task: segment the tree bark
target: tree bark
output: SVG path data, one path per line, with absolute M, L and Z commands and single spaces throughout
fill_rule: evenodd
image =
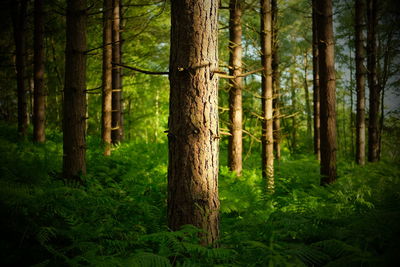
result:
M 307 118 L 307 137 L 310 138 L 311 138 L 312 119 L 311 116 L 312 116 L 311 111 L 311 106 L 309 96 L 308 79 L 307 81 L 308 73 L 308 61 L 307 57 L 308 53 L 306 52 L 305 51 L 304 58 L 304 82 L 303 80 L 304 85 L 305 97 L 305 102 Z
M 260 9 L 261 20 L 261 61 L 264 69 L 262 73 L 262 115 L 263 119 L 262 126 L 262 173 L 266 183 L 266 190 L 273 193 L 274 187 L 274 166 L 273 143 L 273 97 L 272 74 L 272 21 L 271 0 L 260 0 L 261 10 Z
M 365 55 L 365 49 L 364 45 L 365 41 L 364 32 L 366 22 L 365 18 L 366 10 L 365 0 L 355 0 L 355 35 L 356 71 L 356 79 L 357 101 L 356 129 L 356 163 L 360 165 L 364 165 L 365 163 L 365 97 L 365 91 L 366 69 L 364 65 Z
M 279 161 L 281 157 L 280 144 L 280 82 L 279 59 L 279 54 L 278 25 L 278 11 L 277 0 L 271 0 L 272 16 L 272 69 L 273 99 L 273 134 L 274 146 L 275 158 Z
M 379 161 L 379 117 L 380 95 L 380 87 L 377 80 L 377 60 L 376 27 L 378 22 L 377 17 L 377 0 L 368 0 L 367 11 L 367 21 L 368 25 L 367 38 L 367 58 L 368 80 L 369 92 L 370 90 L 369 99 L 369 113 L 368 136 L 368 161 L 373 162 Z
M 170 83 L 170 109 L 168 138 L 169 142 L 168 197 L 168 225 L 173 230 L 178 230 L 182 225 L 191 224 L 205 231 L 202 235 L 202 244 L 212 244 L 218 239 L 219 231 L 218 167 L 218 147 L 219 143 L 218 114 L 218 77 L 212 72 L 218 68 L 218 27 L 217 14 L 219 1 L 213 0 L 177 0 L 171 2 L 171 46 L 169 75 Z
M 45 69 L 44 64 L 44 9 L 43 11 L 44 0 L 35 0 L 34 5 L 34 100 L 33 123 L 34 124 L 33 137 L 34 141 L 41 143 L 45 142 L 45 122 L 46 100 L 46 94 L 44 90 L 44 73 Z
M 240 177 L 242 170 L 242 90 L 243 84 L 242 77 L 237 77 L 229 80 L 230 89 L 229 92 L 229 103 L 230 133 L 228 147 L 228 163 L 230 170 L 234 172 Z M 242 12 L 240 0 L 230 0 L 229 8 L 230 10 L 229 33 L 229 43 L 230 57 L 229 62 L 230 70 L 229 72 L 231 76 L 236 76 L 242 74 L 242 33 L 241 18 Z
M 111 153 L 111 138 L 112 116 L 112 49 L 112 16 L 113 12 L 112 5 L 112 0 L 104 0 L 103 5 L 103 65 L 102 90 L 103 88 L 102 97 L 102 140 L 104 144 L 104 155 L 109 156 Z
M 337 149 L 336 132 L 336 105 L 334 55 L 334 43 L 332 13 L 332 0 L 328 0 L 324 1 L 316 1 L 316 6 L 318 29 L 319 72 L 320 100 L 320 111 L 321 165 L 321 184 L 323 185 L 333 183 L 336 179 L 336 153 Z
M 86 0 L 67 0 L 67 15 L 66 19 L 67 29 L 66 31 L 65 72 L 64 103 L 63 108 L 63 175 L 65 179 L 72 180 L 81 181 L 81 175 L 86 175 L 86 165 L 85 161 L 86 145 L 85 137 L 86 113 L 86 52 L 87 47 L 86 40 L 86 22 L 87 18 L 86 11 Z
M 26 73 L 26 64 L 25 60 L 26 46 L 26 30 L 27 4 L 27 0 L 15 0 L 11 1 L 11 5 L 14 36 L 16 57 L 15 61 L 16 69 L 17 83 L 18 127 L 18 132 L 22 137 L 26 137 L 28 125 L 27 98 L 27 87 L 25 79 Z
M 314 123 L 314 153 L 318 161 L 320 161 L 320 99 L 319 78 L 319 66 L 318 39 L 317 35 L 318 30 L 317 27 L 316 14 L 317 16 L 316 7 L 316 0 L 312 0 L 312 36 L 313 42 L 312 46 L 313 60 L 313 101 Z
M 117 65 L 114 65 L 112 71 L 112 143 L 115 144 L 120 143 L 123 139 L 123 126 L 122 122 L 123 110 L 122 87 L 121 80 L 121 67 Z M 113 0 L 113 12 L 112 35 L 112 60 L 114 63 L 121 64 L 121 57 L 120 20 L 120 0 Z

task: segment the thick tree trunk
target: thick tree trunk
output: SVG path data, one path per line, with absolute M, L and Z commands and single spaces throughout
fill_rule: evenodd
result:
M 173 230 L 179 229 L 182 225 L 191 224 L 205 231 L 202 237 L 202 244 L 212 244 L 217 240 L 219 233 L 218 165 L 218 147 L 219 143 L 218 124 L 218 78 L 213 72 L 218 66 L 218 27 L 217 14 L 219 1 L 213 0 L 177 0 L 171 2 L 171 35 L 170 74 L 170 109 L 168 138 L 169 142 L 168 197 L 168 225 Z
M 261 9 L 260 13 L 261 19 L 261 61 L 264 69 L 262 73 L 262 115 L 263 119 L 262 126 L 262 171 L 263 177 L 266 181 L 267 190 L 271 192 L 274 190 L 274 166 L 273 143 L 273 97 L 272 74 L 272 19 L 271 0 L 260 0 Z
M 370 92 L 369 97 L 369 114 L 368 137 L 368 161 L 373 162 L 379 161 L 379 117 L 380 95 L 380 87 L 377 80 L 377 61 L 376 28 L 378 22 L 377 19 L 377 0 L 368 0 L 367 11 L 368 24 L 367 43 L 367 57 L 368 79 L 368 84 Z
M 337 149 L 336 132 L 336 96 L 335 91 L 336 87 L 335 82 L 334 53 L 334 45 L 332 13 L 332 0 L 327 0 L 325 1 L 316 1 L 316 6 L 318 29 L 319 72 L 320 100 L 320 117 L 321 159 L 321 184 L 323 185 L 331 183 L 336 180 L 336 153 Z
M 102 140 L 104 144 L 104 155 L 109 156 L 111 153 L 111 138 L 112 116 L 112 63 L 112 26 L 112 0 L 104 0 L 103 5 L 103 61 L 102 94 Z
M 243 86 L 242 77 L 237 77 L 233 79 L 230 79 L 229 102 L 230 132 L 228 150 L 228 164 L 231 171 L 233 171 L 240 176 L 242 171 L 242 92 L 242 88 Z M 229 8 L 230 10 L 229 33 L 229 42 L 230 58 L 229 62 L 230 70 L 230 75 L 235 76 L 242 74 L 242 47 L 241 43 L 242 39 L 242 31 L 241 20 L 242 10 L 240 5 L 242 1 L 238 0 L 230 0 Z
M 123 124 L 122 126 L 123 106 L 121 76 L 121 67 L 114 64 L 112 71 L 112 143 L 117 144 L 123 140 Z M 113 0 L 113 12 L 112 35 L 112 60 L 114 63 L 121 64 L 121 60 L 120 25 L 120 0 Z
M 44 9 L 43 11 L 44 0 L 35 0 L 34 7 L 34 100 L 33 123 L 34 128 L 33 133 L 33 138 L 35 142 L 39 142 L 41 143 L 45 141 L 45 124 L 46 94 L 44 90 L 44 73 L 45 69 L 44 64 Z
M 365 0 L 355 0 L 355 31 L 356 75 L 357 104 L 356 127 L 356 163 L 360 165 L 364 165 L 365 163 L 365 97 L 365 90 L 366 70 L 364 65 L 365 55 L 365 50 L 364 43 L 365 41 L 364 32 L 366 20 L 365 19 L 366 9 Z
M 11 2 L 14 37 L 15 44 L 16 62 L 17 90 L 18 120 L 18 132 L 21 136 L 25 137 L 27 133 L 28 124 L 27 99 L 27 87 L 25 79 L 26 73 L 26 64 L 25 60 L 26 46 L 26 36 L 25 32 L 26 30 L 27 4 L 27 0 L 15 0 Z
M 64 101 L 63 110 L 63 175 L 65 179 L 81 181 L 80 175 L 84 175 L 86 171 L 85 155 L 86 151 L 85 131 L 86 119 L 86 22 L 87 18 L 86 11 L 86 0 L 67 0 L 67 15 L 66 20 L 67 28 L 66 32 L 65 73 Z
M 281 157 L 280 144 L 280 82 L 279 59 L 279 51 L 278 28 L 278 11 L 277 0 L 271 0 L 272 14 L 272 67 L 273 101 L 273 134 L 274 146 L 275 158 L 279 161 Z
M 316 0 L 312 0 L 312 36 L 313 42 L 312 46 L 313 60 L 313 100 L 314 122 L 314 153 L 316 156 L 317 160 L 320 160 L 320 100 L 319 77 L 319 66 L 318 39 L 317 35 L 318 29 L 317 30 L 316 11 Z

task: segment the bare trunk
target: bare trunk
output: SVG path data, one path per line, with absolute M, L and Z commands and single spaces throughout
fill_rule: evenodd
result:
M 109 156 L 111 153 L 111 138 L 112 116 L 112 63 L 111 65 L 112 57 L 112 0 L 104 0 L 103 7 L 103 65 L 102 90 L 103 88 L 102 97 L 102 140 L 104 144 L 104 155 Z
M 320 160 L 320 100 L 319 77 L 319 66 L 318 39 L 317 35 L 318 29 L 317 30 L 316 11 L 316 0 L 312 0 L 312 28 L 313 42 L 312 46 L 313 58 L 313 100 L 314 122 L 314 153 L 316 156 L 317 160 Z
M 18 105 L 18 132 L 21 136 L 25 137 L 27 133 L 28 122 L 27 87 L 25 79 L 26 73 L 26 64 L 25 60 L 26 46 L 26 33 L 25 35 L 26 28 L 27 4 L 27 0 L 16 0 L 12 1 L 11 0 L 12 10 L 13 26 L 14 34 L 16 61 L 17 91 Z
M 202 235 L 202 244 L 212 244 L 218 239 L 219 233 L 218 165 L 218 147 L 219 143 L 218 126 L 218 78 L 213 72 L 218 66 L 218 51 L 217 47 L 218 29 L 217 13 L 218 9 L 218 1 L 212 0 L 177 0 L 171 2 L 171 35 L 170 74 L 170 109 L 168 138 L 169 142 L 168 197 L 168 225 L 173 230 L 178 230 L 182 225 L 191 224 L 205 231 Z
M 280 144 L 280 83 L 279 58 L 278 24 L 278 11 L 277 0 L 271 0 L 272 12 L 272 61 L 273 97 L 273 132 L 274 146 L 275 158 L 279 161 L 281 157 Z
M 376 28 L 378 22 L 377 19 L 377 0 L 368 0 L 367 11 L 368 24 L 367 43 L 367 57 L 368 79 L 368 83 L 370 92 L 369 101 L 369 114 L 368 137 L 368 161 L 373 162 L 379 161 L 379 117 L 380 95 L 380 87 L 377 80 L 377 61 Z
M 365 51 L 364 44 L 365 40 L 364 36 L 365 20 L 366 9 L 365 0 L 355 0 L 355 33 L 356 41 L 355 39 L 356 53 L 356 78 L 357 100 L 356 130 L 356 163 L 360 165 L 364 165 L 365 163 L 365 97 L 365 90 L 366 70 L 364 65 L 365 55 Z
M 242 92 L 242 88 L 243 86 L 242 77 L 237 77 L 231 80 L 230 78 L 229 103 L 230 131 L 228 153 L 228 164 L 231 171 L 233 171 L 240 176 L 242 171 Z M 229 64 L 230 68 L 230 75 L 235 76 L 242 74 L 242 47 L 241 43 L 242 39 L 242 34 L 241 19 L 242 11 L 239 0 L 230 0 L 230 23 L 229 21 L 230 40 L 229 44 L 230 56 Z
M 122 115 L 123 110 L 122 100 L 123 102 L 122 95 L 121 72 L 121 67 L 114 64 L 112 71 L 112 143 L 117 144 L 123 140 L 123 134 Z M 121 64 L 121 60 L 120 25 L 120 0 L 113 0 L 113 12 L 112 35 L 112 60 L 114 63 Z
M 34 123 L 33 138 L 35 142 L 39 142 L 41 143 L 45 141 L 45 122 L 46 94 L 44 90 L 44 22 L 44 12 L 43 8 L 44 0 L 35 0 L 34 13 L 34 106 L 33 117 Z
M 291 119 L 292 119 L 291 136 L 291 148 L 290 150 L 292 155 L 296 153 L 297 149 L 297 119 L 295 115 L 293 115 Z M 294 70 L 292 70 L 290 78 L 290 83 L 291 99 L 292 113 L 295 113 L 297 110 L 296 89 L 294 82 Z
M 263 119 L 262 126 L 262 173 L 266 183 L 266 187 L 269 192 L 274 192 L 274 166 L 273 143 L 273 96 L 272 73 L 272 13 L 270 0 L 260 0 L 261 10 L 260 12 L 261 16 L 261 62 L 264 69 L 262 73 L 262 115 Z
M 85 131 L 86 119 L 86 31 L 86 0 L 69 0 L 67 3 L 67 20 L 65 62 L 65 81 L 64 94 L 63 117 L 63 175 L 65 179 L 81 181 L 80 175 L 85 175 L 86 171 L 85 155 L 86 151 Z
M 321 184 L 323 185 L 333 183 L 336 179 L 336 153 L 337 149 L 336 132 L 336 105 L 334 55 L 334 45 L 332 13 L 332 0 L 328 0 L 324 1 L 316 1 L 316 6 L 318 29 L 319 72 L 320 99 L 320 117 L 321 159 Z
M 308 72 L 308 68 L 307 51 L 304 55 L 304 82 L 305 99 L 307 118 L 307 137 L 310 138 L 311 138 L 311 131 L 312 125 L 311 127 L 312 121 L 311 116 L 311 106 L 309 96 L 308 79 L 307 81 Z

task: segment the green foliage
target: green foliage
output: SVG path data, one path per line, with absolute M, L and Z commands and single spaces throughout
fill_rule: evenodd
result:
M 167 146 L 163 144 L 138 144 L 128 142 L 114 148 L 112 157 L 102 157 L 100 140 L 89 136 L 88 141 L 88 174 L 84 178 L 84 186 L 66 185 L 59 177 L 61 166 L 61 149 L 59 132 L 50 132 L 48 142 L 44 145 L 20 142 L 10 137 L 15 128 L 1 124 L 0 133 L 0 148 L 2 152 L 2 164 L 0 170 L 0 204 L 2 239 L 0 247 L 4 255 L 1 260 L 3 265 L 70 266 L 307 266 L 389 266 L 396 258 L 399 245 L 395 237 L 399 234 L 400 206 L 400 169 L 389 161 L 358 167 L 343 161 L 339 163 L 339 180 L 329 187 L 319 187 L 319 164 L 309 155 L 298 155 L 292 160 L 286 159 L 276 165 L 276 190 L 274 195 L 265 195 L 264 186 L 259 169 L 245 169 L 242 177 L 235 176 L 224 166 L 220 167 L 221 237 L 216 248 L 200 246 L 199 241 L 202 231 L 188 224 L 175 232 L 169 231 L 166 225 Z M 245 165 L 256 166 L 257 157 L 251 155 Z

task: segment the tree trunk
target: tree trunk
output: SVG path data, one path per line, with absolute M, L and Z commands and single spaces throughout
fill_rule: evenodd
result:
M 103 88 L 102 97 L 102 140 L 104 144 L 104 155 L 109 156 L 111 153 L 111 138 L 112 116 L 112 60 L 112 4 L 112 0 L 104 0 L 103 5 L 103 65 L 102 90 Z
M 18 132 L 22 137 L 26 137 L 28 125 L 27 98 L 27 86 L 25 80 L 26 72 L 25 68 L 26 68 L 25 56 L 26 50 L 26 30 L 27 4 L 27 0 L 11 1 L 12 9 L 13 28 L 14 34 L 15 45 L 16 61 L 17 91 L 18 105 Z
M 304 82 L 303 80 L 304 85 L 305 97 L 305 101 L 307 120 L 307 138 L 311 138 L 312 118 L 311 117 L 311 106 L 309 96 L 308 79 L 307 81 L 308 71 L 308 65 L 307 52 L 305 52 L 304 57 Z
M 291 139 L 291 147 L 290 151 L 292 156 L 296 153 L 297 149 L 297 121 L 296 114 L 292 116 Z M 296 89 L 294 82 L 294 75 L 295 71 L 293 70 L 292 69 L 290 76 L 290 82 L 291 100 L 292 112 L 293 114 L 298 110 L 297 108 Z
M 262 65 L 264 69 L 262 73 L 262 115 L 263 119 L 262 126 L 262 173 L 265 180 L 267 190 L 271 192 L 274 190 L 274 166 L 273 143 L 273 99 L 272 76 L 272 23 L 271 0 L 260 0 L 261 10 L 260 12 L 261 16 L 261 59 Z
M 373 162 L 377 162 L 379 159 L 379 117 L 380 95 L 380 87 L 377 81 L 377 50 L 376 39 L 377 13 L 377 0 L 368 0 L 367 13 L 368 22 L 367 45 L 367 57 L 368 79 L 368 83 L 370 92 L 369 101 L 369 114 L 368 137 L 368 161 Z
M 355 35 L 356 71 L 356 78 L 357 100 L 356 130 L 356 163 L 360 165 L 365 165 L 365 97 L 365 82 L 366 70 L 364 65 L 365 55 L 365 49 L 364 44 L 365 40 L 364 35 L 365 23 L 365 19 L 366 9 L 365 0 L 355 0 Z
M 43 8 L 44 0 L 35 0 L 34 7 L 34 100 L 33 123 L 34 124 L 33 137 L 34 141 L 41 143 L 45 141 L 45 122 L 46 94 L 44 90 L 44 23 L 44 12 Z
M 321 155 L 321 184 L 323 185 L 333 183 L 336 179 L 336 153 L 337 149 L 336 132 L 336 105 L 334 55 L 334 45 L 332 13 L 332 0 L 328 0 L 324 1 L 316 1 L 316 6 L 318 29 L 319 72 L 320 100 L 320 121 Z
M 65 74 L 64 102 L 63 109 L 63 175 L 65 179 L 81 181 L 80 175 L 85 175 L 86 171 L 85 155 L 86 151 L 85 131 L 86 119 L 86 24 L 87 17 L 86 12 L 86 0 L 67 0 L 67 14 L 66 21 L 67 27 L 66 31 Z
M 168 225 L 173 230 L 178 230 L 182 225 L 191 224 L 205 231 L 202 235 L 202 244 L 212 244 L 217 240 L 219 233 L 218 164 L 219 131 L 218 126 L 218 78 L 213 72 L 218 66 L 218 27 L 217 14 L 219 1 L 213 0 L 177 0 L 171 2 L 171 45 L 169 77 L 170 81 L 170 109 L 168 138 L 169 142 L 168 197 Z
M 312 46 L 313 58 L 313 100 L 314 122 L 314 153 L 318 161 L 320 160 L 320 100 L 319 77 L 319 66 L 318 40 L 317 33 L 318 33 L 316 17 L 316 0 L 312 0 L 312 36 L 313 42 Z
M 121 72 L 121 67 L 114 64 L 112 71 L 112 143 L 117 144 L 123 140 L 123 134 L 122 115 L 123 110 L 122 100 L 123 102 L 122 95 Z M 114 63 L 121 64 L 121 53 L 120 49 L 121 45 L 120 41 L 120 0 L 113 0 L 113 12 L 112 35 L 112 60 Z
M 274 146 L 275 158 L 279 161 L 281 157 L 280 144 L 280 82 L 279 59 L 279 51 L 278 28 L 278 11 L 277 0 L 271 0 L 272 14 L 272 67 L 273 101 L 273 134 Z
M 229 94 L 229 103 L 230 131 L 228 151 L 228 163 L 230 170 L 234 172 L 240 177 L 242 170 L 242 90 L 243 84 L 242 77 L 237 77 L 229 80 L 230 87 Z M 235 76 L 242 74 L 242 44 L 241 46 L 242 33 L 241 18 L 242 12 L 240 0 L 230 0 L 229 8 L 230 10 L 229 33 L 230 38 L 229 43 L 230 57 L 229 61 L 230 71 L 230 75 Z

